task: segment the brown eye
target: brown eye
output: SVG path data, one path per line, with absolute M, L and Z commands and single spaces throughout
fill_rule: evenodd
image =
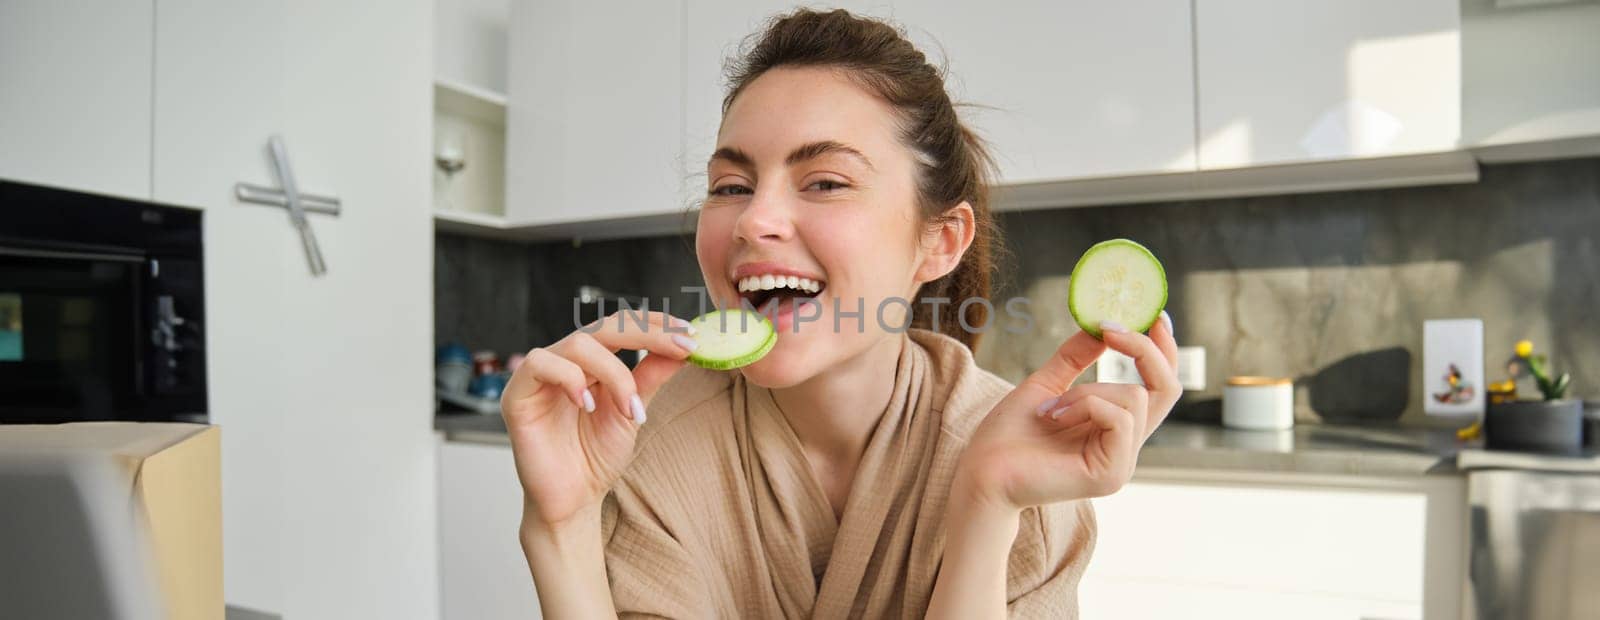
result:
M 748 195 L 754 192 L 746 186 L 735 184 L 725 184 L 712 189 L 709 193 L 714 196 Z
M 848 188 L 850 186 L 841 182 L 830 180 L 820 180 L 808 185 L 806 189 L 814 189 L 822 191 L 831 191 Z

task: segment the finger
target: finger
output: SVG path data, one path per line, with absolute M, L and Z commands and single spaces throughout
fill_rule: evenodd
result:
M 1108 347 L 1132 358 L 1144 384 L 1155 395 L 1170 397 L 1174 403 L 1182 390 L 1177 380 L 1174 364 L 1157 346 L 1150 337 L 1128 331 L 1125 327 L 1106 321 L 1102 326 L 1103 340 Z
M 1081 405 L 1088 419 L 1105 433 L 1100 444 L 1104 452 L 1100 457 L 1106 460 L 1100 464 L 1112 476 L 1102 479 L 1096 490 L 1097 495 L 1108 495 L 1116 491 L 1130 478 L 1137 459 L 1136 438 L 1139 434 L 1134 430 L 1136 414 L 1092 395 L 1084 399 Z
M 1172 320 L 1167 311 L 1163 310 L 1160 314 L 1160 318 L 1157 322 L 1149 331 L 1149 335 L 1172 367 L 1176 369 L 1178 363 L 1177 359 L 1178 348 L 1175 338 Z
M 1094 364 L 1107 345 L 1086 332 L 1079 331 L 1065 341 L 1050 359 L 1023 381 L 1023 385 L 1030 385 L 1043 390 L 1049 394 L 1060 394 L 1066 391 L 1071 385 L 1090 365 Z
M 633 375 L 641 397 L 647 407 L 659 388 L 686 365 L 686 361 L 653 355 L 649 355 L 634 368 Z
M 638 395 L 636 384 L 630 371 L 615 354 L 589 335 L 581 332 L 568 336 L 554 347 L 561 355 L 581 367 L 585 373 L 600 383 L 617 408 L 619 415 L 641 425 L 644 418 L 643 402 Z
M 690 338 L 688 322 L 656 311 L 643 319 L 631 313 L 624 317 L 621 313 L 609 316 L 602 320 L 585 327 L 580 333 L 585 333 L 613 353 L 624 349 L 649 351 L 652 356 L 661 355 L 680 360 L 685 359 L 696 346 L 695 341 Z M 641 327 L 640 320 L 645 320 Z
M 1062 418 L 1071 405 L 1091 396 L 1104 400 L 1118 407 L 1131 412 L 1144 412 L 1148 406 L 1148 392 L 1143 386 L 1127 384 L 1095 383 L 1076 385 L 1060 398 L 1060 404 L 1040 416 L 1062 427 L 1069 427 L 1085 421 L 1081 418 Z
M 543 348 L 534 348 L 527 353 L 524 362 L 512 376 L 507 385 L 501 392 L 502 412 L 506 411 L 504 404 L 527 398 L 545 384 L 558 386 L 576 406 L 585 411 L 594 411 L 593 395 L 587 389 L 587 382 L 582 369 L 571 361 Z

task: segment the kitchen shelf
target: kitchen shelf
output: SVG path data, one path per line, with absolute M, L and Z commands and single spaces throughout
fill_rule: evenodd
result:
M 513 238 L 517 236 L 514 229 L 504 216 L 475 212 L 434 210 L 433 215 L 436 230 L 462 234 L 495 238 Z
M 507 97 L 503 94 L 497 93 L 478 87 L 442 79 L 436 79 L 434 83 L 434 109 L 453 115 L 481 121 L 503 129 L 506 123 Z

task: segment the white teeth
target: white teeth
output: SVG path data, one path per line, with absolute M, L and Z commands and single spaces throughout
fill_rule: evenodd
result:
M 768 274 L 769 275 L 750 276 L 736 280 L 736 287 L 739 292 L 747 292 L 769 290 L 780 288 L 787 288 L 812 293 L 818 292 L 822 287 L 822 282 L 796 276 Z

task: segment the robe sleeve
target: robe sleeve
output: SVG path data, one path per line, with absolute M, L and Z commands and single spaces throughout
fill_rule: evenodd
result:
M 619 481 L 617 487 L 605 498 L 602 508 L 602 532 L 607 572 L 614 604 L 620 618 L 657 618 L 680 619 L 716 617 L 706 585 L 690 557 L 662 523 L 644 499 L 624 482 Z
M 1049 504 L 1023 511 L 1019 532 L 1010 557 L 1007 577 L 1008 617 L 1015 618 L 1078 619 L 1078 588 L 1094 547 L 1097 528 L 1094 511 L 1088 500 Z

